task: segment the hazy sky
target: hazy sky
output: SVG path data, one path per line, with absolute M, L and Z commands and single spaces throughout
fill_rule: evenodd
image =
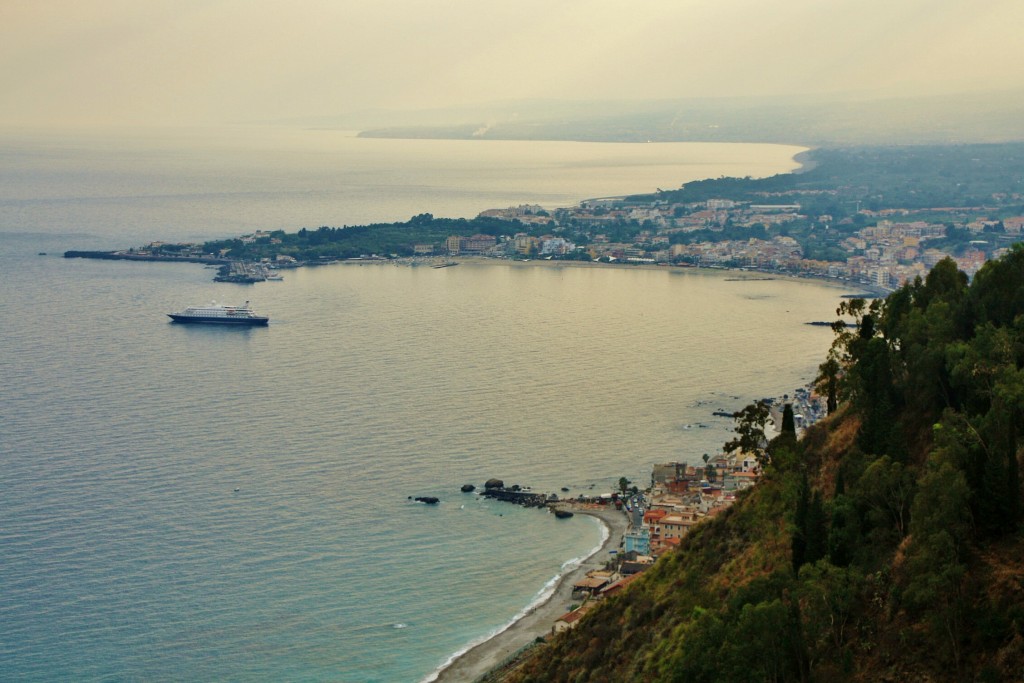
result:
M 924 93 L 1024 87 L 1024 0 L 495 0 L 0 0 L 0 124 L 175 124 L 253 120 L 337 114 L 375 107 L 413 109 L 521 98 L 594 99 L 667 98 L 833 92 L 849 90 Z

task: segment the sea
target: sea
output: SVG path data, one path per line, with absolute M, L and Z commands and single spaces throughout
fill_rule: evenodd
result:
M 263 230 L 404 220 L 419 213 L 456 217 L 526 203 L 565 207 L 587 198 L 666 189 L 700 177 L 767 175 L 794 169 L 800 148 L 770 145 L 364 140 L 346 131 L 240 127 L 198 130 L 0 131 L 0 650 L 0 681 L 330 681 L 387 683 L 429 681 L 454 655 L 498 632 L 550 592 L 557 578 L 597 548 L 604 532 L 592 517 L 559 520 L 542 511 L 493 502 L 459 489 L 494 477 L 560 496 L 609 492 L 623 476 L 643 487 L 655 462 L 699 461 L 732 437 L 732 420 L 712 415 L 810 382 L 830 343 L 831 331 L 804 323 L 832 318 L 843 290 L 821 282 L 773 279 L 726 271 L 465 263 L 442 269 L 405 264 L 343 264 L 286 271 L 283 282 L 219 285 L 202 265 L 63 259 L 64 249 L 114 249 L 161 241 L 198 241 Z M 213 301 L 251 304 L 272 319 L 269 328 L 233 329 L 172 325 L 166 313 Z M 416 495 L 441 498 L 435 507 L 412 501 Z

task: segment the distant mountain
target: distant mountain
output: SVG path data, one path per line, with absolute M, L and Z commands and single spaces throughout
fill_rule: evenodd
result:
M 609 100 L 580 101 L 534 100 L 498 102 L 469 107 L 412 111 L 371 110 L 330 117 L 294 119 L 286 123 L 316 127 L 361 130 L 360 136 L 396 138 L 541 140 L 660 142 L 674 141 L 761 142 L 813 145 L 896 144 L 949 144 L 1024 140 L 1024 90 L 924 97 L 814 96 L 767 98 L 702 98 L 633 102 Z

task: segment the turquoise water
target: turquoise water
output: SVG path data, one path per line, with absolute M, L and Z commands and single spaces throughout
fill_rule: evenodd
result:
M 816 283 L 734 282 L 717 273 L 468 265 L 440 270 L 390 266 L 338 266 L 287 272 L 283 282 L 244 287 L 212 283 L 211 271 L 192 265 L 63 260 L 61 250 L 130 244 L 144 231 L 125 217 L 144 215 L 178 239 L 199 227 L 174 217 L 200 214 L 254 216 L 246 196 L 229 190 L 179 194 L 201 154 L 146 188 L 119 185 L 141 161 L 121 151 L 100 164 L 92 152 L 7 149 L 3 174 L 39 167 L 34 198 L 27 180 L 0 193 L 0 381 L 0 501 L 0 678 L 7 680 L 271 680 L 418 681 L 471 642 L 501 627 L 540 595 L 569 560 L 589 553 L 602 533 L 592 518 L 557 521 L 544 513 L 484 501 L 458 488 L 494 476 L 543 490 L 609 488 L 622 476 L 643 482 L 655 461 L 698 458 L 727 440 L 731 424 L 709 413 L 791 389 L 808 379 L 829 343 L 830 332 L 801 323 L 830 316 L 841 292 Z M 170 325 L 164 313 L 191 303 L 246 298 L 273 319 L 267 329 L 230 330 Z M 441 505 L 428 507 L 407 500 L 416 495 L 439 495 Z M 193 169 L 202 178 L 206 168 L 242 163 L 232 156 Z M 77 173 L 94 162 L 98 176 Z

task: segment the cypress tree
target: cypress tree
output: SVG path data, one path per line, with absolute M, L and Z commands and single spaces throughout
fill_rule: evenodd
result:
M 790 435 L 795 439 L 796 435 L 795 419 L 792 404 L 788 403 L 784 407 L 781 428 L 781 434 L 784 436 Z
M 816 380 L 816 387 L 819 392 L 825 394 L 826 398 L 826 409 L 828 414 L 832 414 L 838 408 L 838 399 L 840 367 L 839 363 L 834 356 L 830 355 L 828 359 L 819 366 L 819 374 Z
M 807 540 L 806 536 L 808 512 L 810 495 L 806 473 L 802 473 L 798 493 L 793 522 L 794 529 L 791 543 L 792 563 L 794 574 L 798 574 L 800 567 L 807 561 Z
M 827 536 L 825 514 L 820 492 L 814 490 L 807 508 L 806 521 L 806 526 L 804 534 L 805 542 L 805 563 L 813 563 L 827 555 Z

